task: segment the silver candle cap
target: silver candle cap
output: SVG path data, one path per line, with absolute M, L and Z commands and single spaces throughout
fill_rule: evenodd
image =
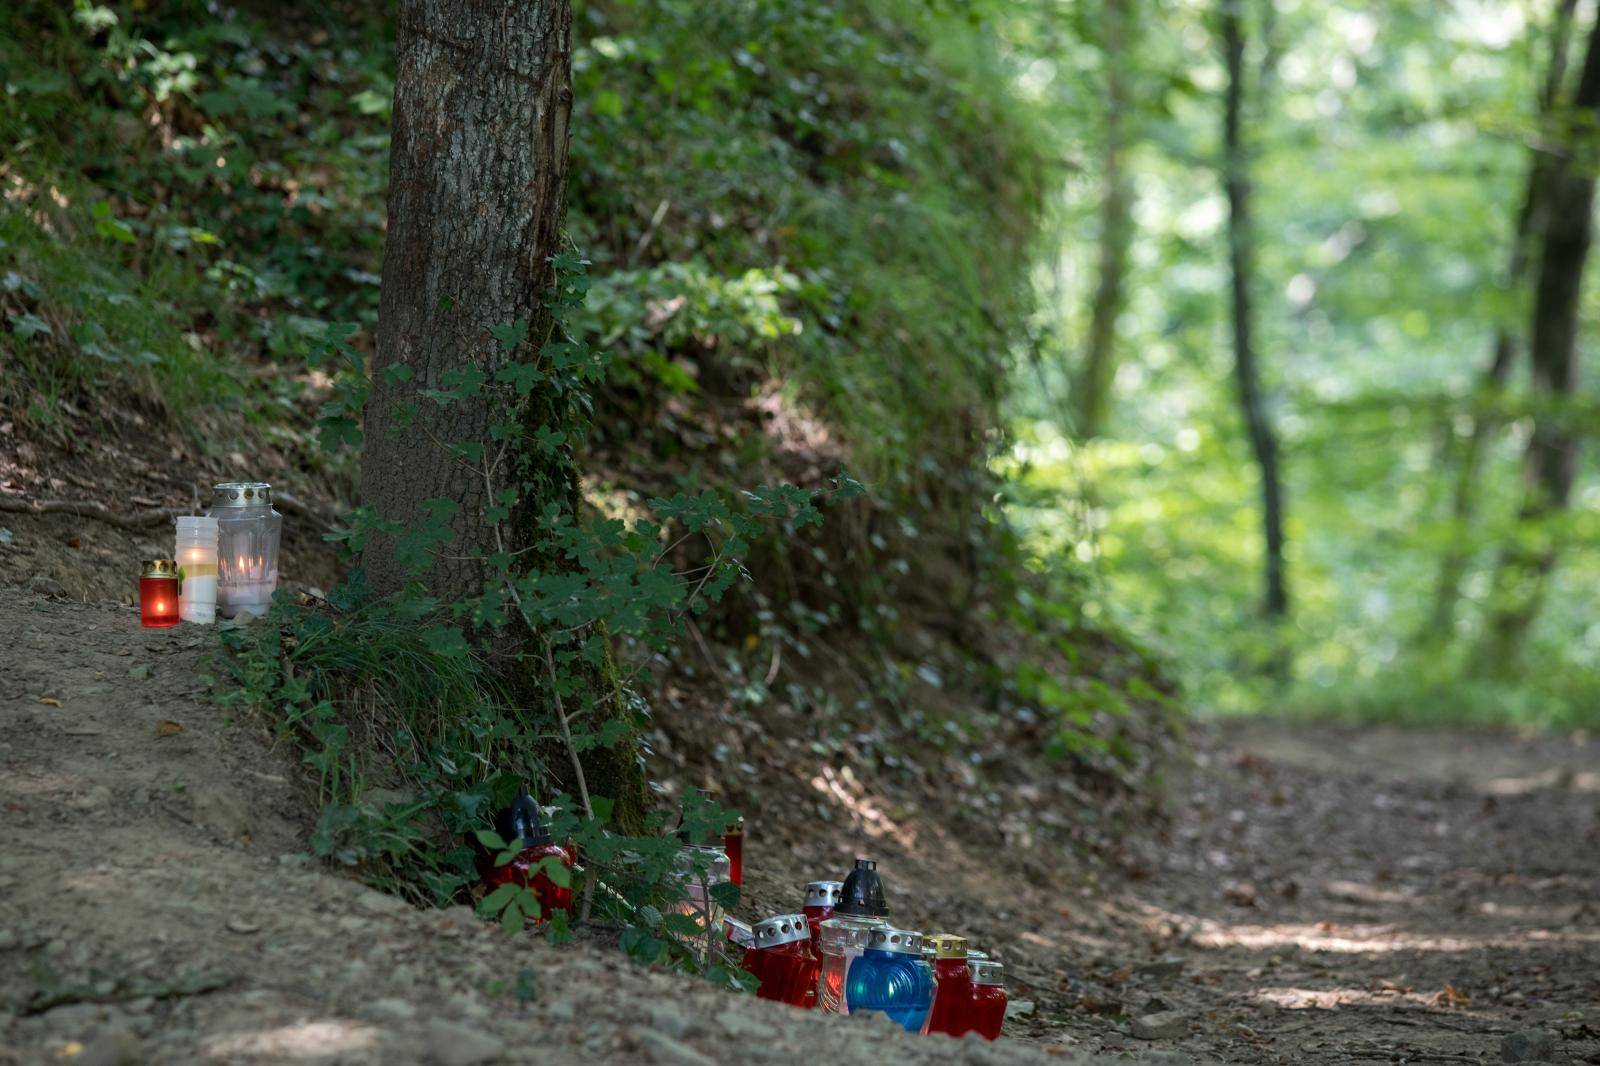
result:
M 753 927 L 754 937 L 753 946 L 757 948 L 768 948 L 802 940 L 809 940 L 809 928 L 805 916 L 800 914 L 773 916 L 755 923 Z
M 271 506 L 271 484 L 262 482 L 232 482 L 215 484 L 212 508 L 258 508 Z

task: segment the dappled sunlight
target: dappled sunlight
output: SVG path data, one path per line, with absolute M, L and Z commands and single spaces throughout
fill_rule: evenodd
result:
M 1199 921 L 1191 941 L 1204 948 L 1242 947 L 1269 950 L 1288 948 L 1331 953 L 1382 953 L 1406 951 L 1465 952 L 1493 949 L 1529 950 L 1600 943 L 1600 931 L 1534 929 L 1517 932 L 1485 933 L 1419 933 L 1390 924 L 1342 924 L 1329 922 L 1269 924 L 1236 924 L 1206 919 Z
M 880 839 L 892 836 L 909 849 L 916 848 L 918 836 L 916 829 L 891 819 L 881 806 L 870 797 L 849 767 L 836 771 L 831 767 L 824 766 L 818 775 L 812 778 L 810 784 L 818 792 L 835 801 L 847 811 L 854 822 L 871 838 Z
M 378 1042 L 381 1032 L 371 1025 L 343 1019 L 307 1021 L 285 1026 L 217 1036 L 202 1043 L 202 1053 L 212 1061 L 226 1062 L 245 1057 L 304 1059 L 347 1054 L 373 1048 Z
M 1383 888 L 1366 883 L 1337 879 L 1329 879 L 1321 882 L 1322 893 L 1331 898 L 1358 902 L 1407 905 L 1416 905 L 1427 899 L 1400 888 Z
M 1397 1002 L 1408 1002 L 1423 1007 L 1433 1006 L 1437 1003 L 1440 992 L 1426 993 L 1400 987 L 1372 989 L 1346 987 L 1329 989 L 1309 989 L 1294 987 L 1270 987 L 1258 989 L 1245 997 L 1255 1003 L 1272 1005 L 1284 1010 L 1326 1010 L 1358 1006 L 1391 1005 Z
M 1523 776 L 1511 776 L 1496 778 L 1487 782 L 1483 790 L 1491 795 L 1502 796 L 1516 796 L 1525 795 L 1545 789 L 1564 789 L 1582 792 L 1600 792 L 1600 773 L 1590 772 L 1575 773 L 1569 768 L 1551 768 L 1540 772 Z

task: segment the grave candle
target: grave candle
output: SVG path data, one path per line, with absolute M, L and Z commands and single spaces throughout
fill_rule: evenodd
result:
M 179 601 L 176 563 L 172 560 L 162 559 L 144 560 L 139 586 L 140 595 L 141 623 L 144 628 L 161 628 L 176 625 L 179 620 Z
M 278 560 L 282 516 L 271 507 L 271 486 L 264 482 L 218 483 L 207 517 L 217 519 L 219 566 L 217 593 L 217 611 L 224 617 L 267 614 L 278 579 Z
M 210 517 L 183 516 L 176 519 L 176 555 L 182 574 L 179 589 L 180 617 L 186 622 L 210 625 L 215 619 L 216 611 L 218 563 L 218 520 Z

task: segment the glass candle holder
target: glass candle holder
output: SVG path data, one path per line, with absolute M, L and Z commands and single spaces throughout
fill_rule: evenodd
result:
M 179 615 L 184 622 L 206 624 L 214 622 L 216 614 L 218 575 L 218 548 L 219 524 L 217 519 L 209 517 L 185 516 L 176 518 L 176 558 L 181 574 L 179 588 Z
M 722 846 L 691 845 L 680 848 L 675 861 L 675 877 L 683 887 L 684 897 L 672 905 L 672 910 L 691 918 L 700 930 L 722 929 L 724 912 L 711 891 L 718 885 L 729 883 L 729 860 Z M 697 954 L 703 955 L 706 946 L 697 942 L 690 945 Z
M 218 559 L 217 612 L 226 618 L 267 614 L 278 579 L 278 559 L 283 517 L 271 507 L 271 486 L 267 483 L 240 482 L 216 484 L 211 506 L 205 515 L 218 520 Z
M 179 623 L 179 603 L 177 569 L 176 561 L 164 559 L 143 560 L 141 577 L 139 582 L 141 623 L 144 628 L 160 628 L 173 626 Z

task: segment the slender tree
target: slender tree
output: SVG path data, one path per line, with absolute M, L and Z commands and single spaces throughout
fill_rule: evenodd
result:
M 1106 71 L 1102 162 L 1098 278 L 1092 302 L 1088 346 L 1077 392 L 1077 433 L 1087 439 L 1102 433 L 1117 362 L 1117 322 L 1123 307 L 1128 254 L 1133 233 L 1132 214 L 1133 191 L 1125 163 L 1129 98 L 1125 68 L 1129 61 L 1129 34 L 1136 22 L 1130 9 L 1132 0 L 1106 0 L 1101 7 L 1102 29 L 1101 49 Z
M 1525 492 L 1518 529 L 1502 553 L 1494 585 L 1493 611 L 1487 628 L 1485 653 L 1478 658 L 1485 668 L 1499 670 L 1513 664 L 1542 600 L 1546 579 L 1557 561 L 1560 537 L 1551 531 L 1551 520 L 1566 510 L 1577 469 L 1579 439 L 1567 423 L 1568 407 L 1577 387 L 1579 303 L 1592 235 L 1597 155 L 1594 132 L 1600 125 L 1600 15 L 1598 11 L 1591 31 L 1579 84 L 1564 122 L 1566 150 L 1554 164 L 1549 179 L 1549 209 L 1544 220 L 1529 344 L 1533 389 L 1537 404 L 1534 429 L 1524 454 Z
M 1223 143 L 1223 178 L 1229 209 L 1228 240 L 1231 275 L 1231 304 L 1237 393 L 1251 445 L 1260 470 L 1264 540 L 1264 610 L 1270 618 L 1287 616 L 1289 603 L 1284 561 L 1284 506 L 1277 435 L 1263 396 L 1253 343 L 1253 237 L 1251 219 L 1251 187 L 1248 152 L 1244 142 L 1243 117 L 1246 87 L 1245 34 L 1239 0 L 1220 0 L 1219 20 L 1227 77 L 1224 104 Z
M 1472 554 L 1471 524 L 1477 512 L 1479 477 L 1484 447 L 1499 421 L 1494 414 L 1522 346 L 1523 335 L 1514 315 L 1498 322 L 1489 355 L 1479 383 L 1471 427 L 1457 465 L 1452 507 L 1452 538 L 1441 561 L 1433 608 L 1425 635 L 1434 639 L 1446 636 L 1453 628 L 1460 586 Z M 1573 16 L 1577 0 L 1562 0 L 1550 28 L 1550 60 L 1536 100 L 1536 125 L 1541 137 L 1533 145 L 1502 284 L 1526 313 L 1521 297 L 1527 281 L 1536 236 L 1544 230 L 1549 208 L 1549 182 L 1555 159 L 1543 137 L 1560 97 L 1565 76 Z
M 570 8 L 568 0 L 406 0 L 400 5 L 387 231 L 377 344 L 361 474 L 361 498 L 383 521 L 411 527 L 426 519 L 436 499 L 452 504 L 451 541 L 419 577 L 423 590 L 445 602 L 476 594 L 495 579 L 485 559 L 495 553 L 535 551 L 535 518 L 551 503 L 570 514 L 578 508 L 578 476 L 570 445 L 530 457 L 522 481 L 541 486 L 503 523 L 487 519 L 493 487 L 449 446 L 463 443 L 490 444 L 497 415 L 487 398 L 444 405 L 427 401 L 425 390 L 447 388 L 453 376 L 489 365 L 496 350 L 492 328 L 523 320 L 532 338 L 548 336 L 551 325 L 546 299 L 554 279 L 550 259 L 559 250 L 564 212 L 570 107 Z M 590 748 L 582 764 L 590 790 L 616 801 L 619 821 L 638 821 L 646 800 L 645 784 L 631 732 L 616 746 Z M 505 670 L 518 699 L 552 700 L 533 634 L 480 636 Z M 363 560 L 370 588 L 379 595 L 397 592 L 412 580 L 392 537 L 376 536 L 368 543 Z M 628 718 L 609 655 L 583 675 L 587 691 L 572 694 L 600 720 Z M 568 423 L 572 399 L 547 386 L 534 389 L 519 417 L 528 432 Z

